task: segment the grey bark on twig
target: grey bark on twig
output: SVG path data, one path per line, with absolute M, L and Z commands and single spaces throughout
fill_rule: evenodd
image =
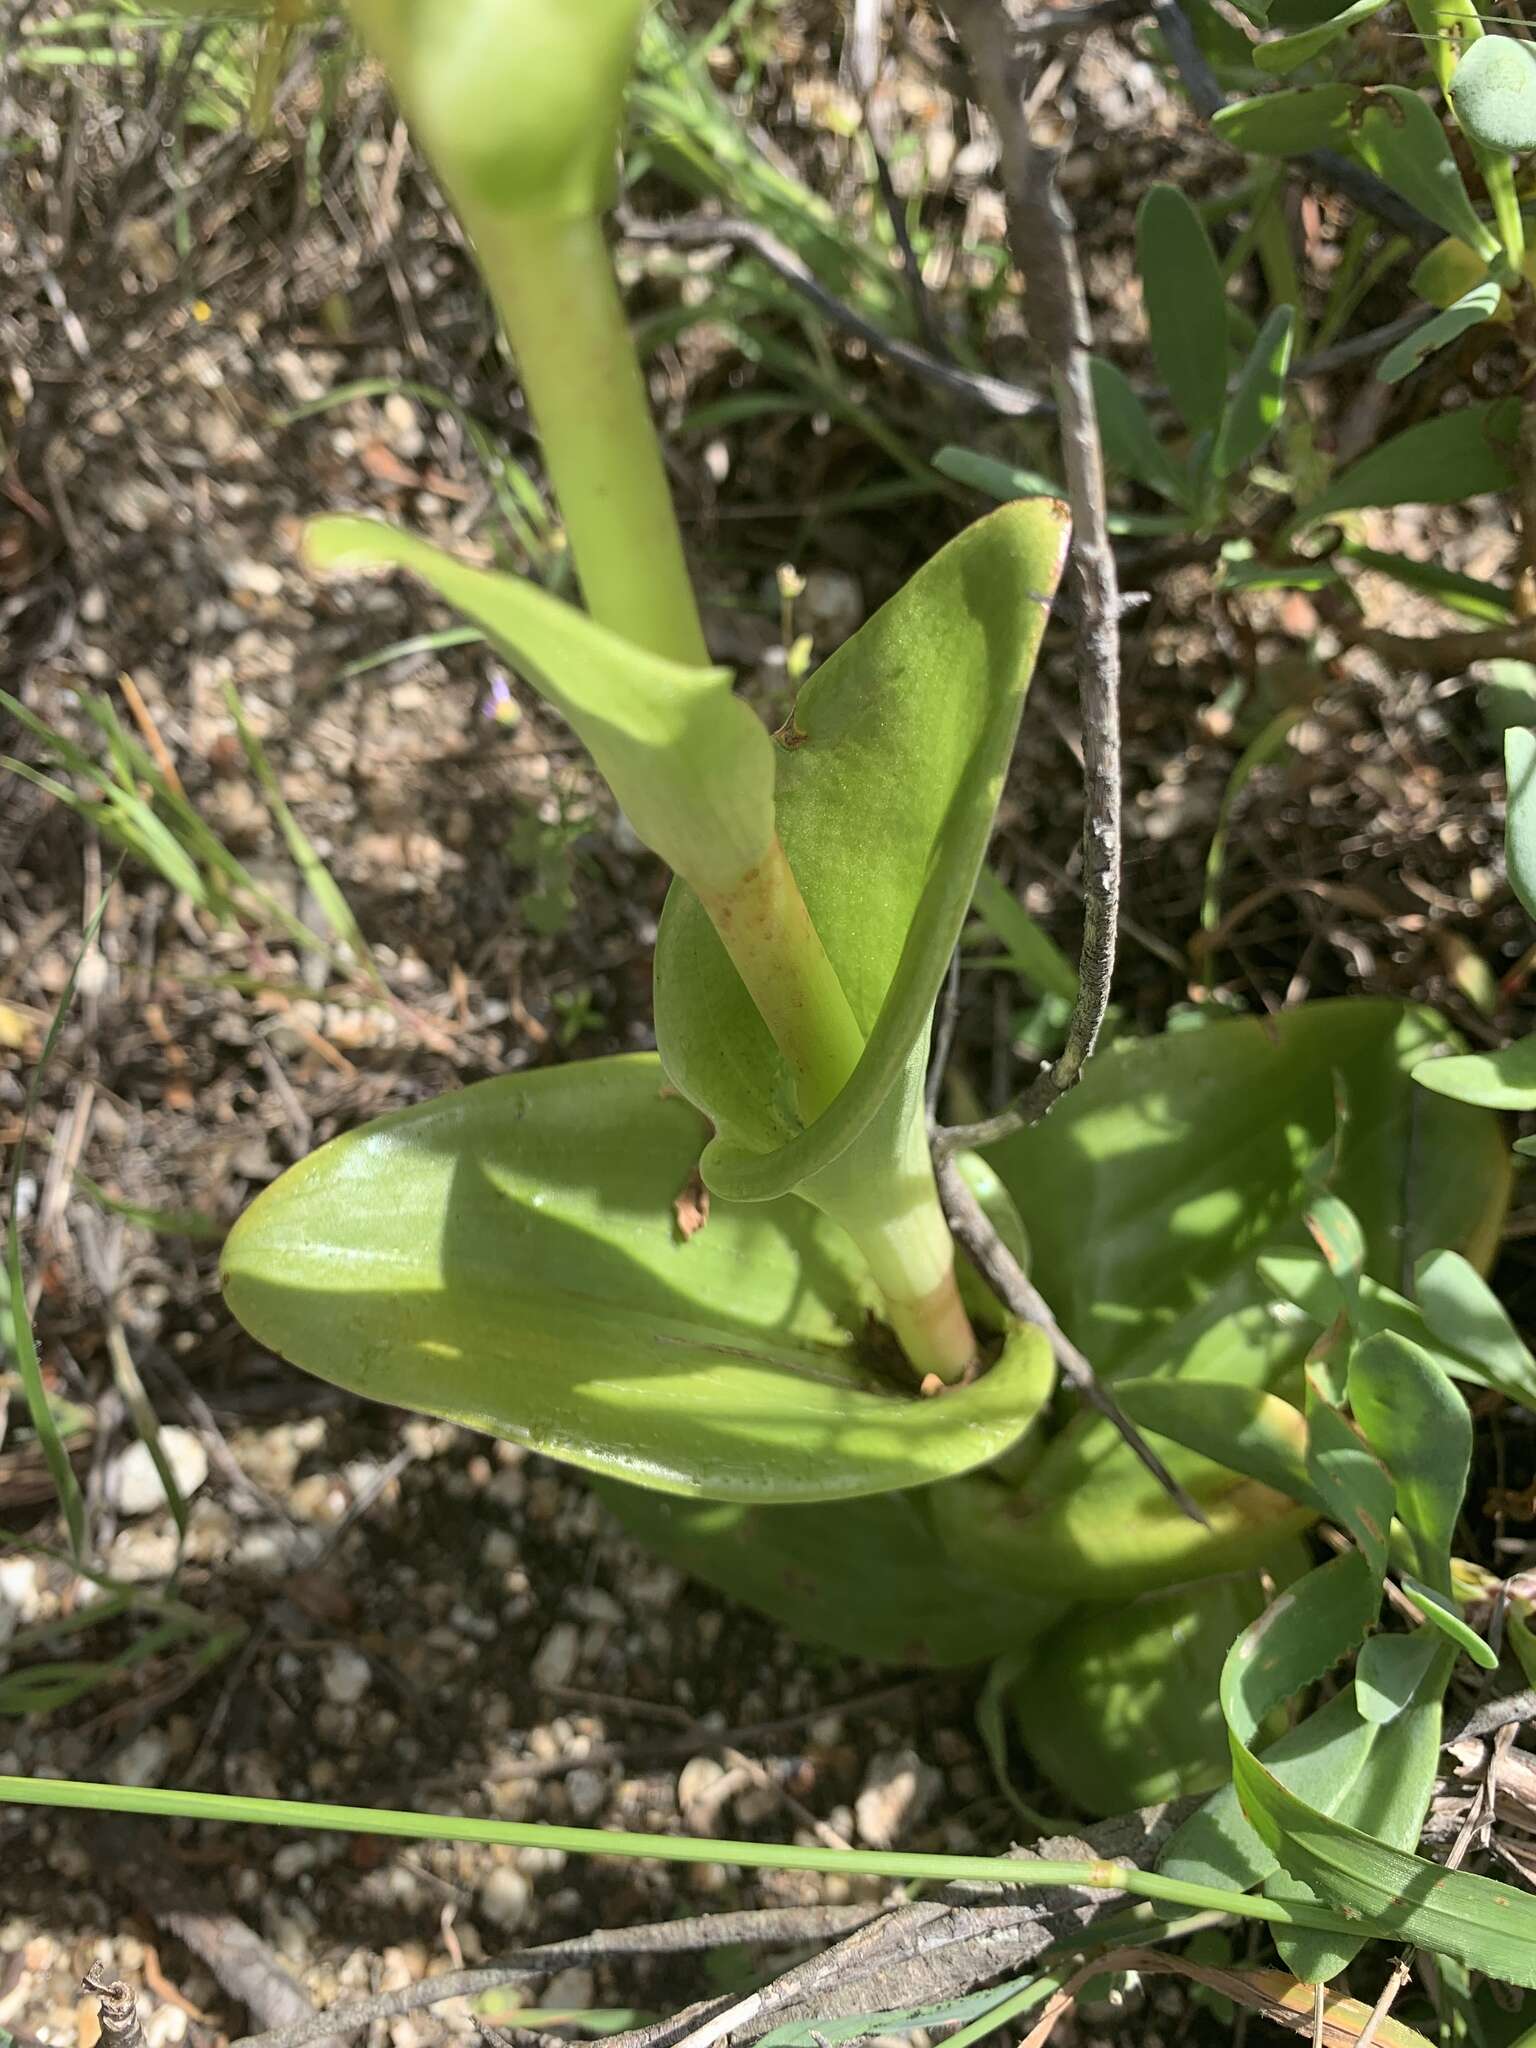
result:
M 1115 959 L 1120 890 L 1121 834 L 1119 587 L 1108 527 L 1104 467 L 1090 372 L 1091 331 L 1073 227 L 1057 186 L 1057 153 L 1034 142 L 1025 105 L 1025 81 L 1014 29 L 998 0 L 947 0 L 947 11 L 969 59 L 977 95 L 998 137 L 1010 250 L 1025 283 L 1029 333 L 1048 363 L 1059 414 L 1062 461 L 1073 526 L 1071 564 L 1075 596 L 1084 781 L 1083 880 L 1084 921 L 1078 991 L 1062 1053 L 1003 1115 L 964 1132 L 940 1134 L 939 1152 L 1011 1132 L 1039 1120 L 1077 1081 L 1094 1048 L 1108 1004 Z

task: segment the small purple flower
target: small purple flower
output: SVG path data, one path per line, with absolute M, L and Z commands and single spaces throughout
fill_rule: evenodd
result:
M 521 711 L 512 693 L 506 674 L 499 669 L 492 671 L 489 690 L 484 709 L 485 716 L 504 726 L 516 725 L 521 716 Z

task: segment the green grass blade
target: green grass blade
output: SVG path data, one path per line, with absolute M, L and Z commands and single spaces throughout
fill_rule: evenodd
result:
M 74 1557 L 81 1558 L 86 1550 L 85 1504 L 47 1396 L 27 1303 L 21 1257 L 18 1200 L 28 1130 L 40 1095 L 42 1082 L 70 1008 L 84 960 L 94 944 L 117 877 L 114 870 L 95 907 L 63 987 L 27 1089 L 20 1133 L 13 1151 L 9 1181 L 6 1238 L 6 1262 L 17 1366 L 30 1416 L 64 1514 Z

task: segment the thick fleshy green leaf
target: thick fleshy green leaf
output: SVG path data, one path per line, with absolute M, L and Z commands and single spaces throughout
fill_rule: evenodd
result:
M 1536 58 L 1527 43 L 1510 36 L 1488 34 L 1467 45 L 1451 77 L 1448 95 L 1460 126 L 1472 141 L 1486 148 L 1517 153 L 1536 149 Z
M 1270 74 L 1287 74 L 1310 61 L 1360 22 L 1372 18 L 1389 4 L 1391 0 L 1356 0 L 1330 19 L 1253 49 L 1253 61 L 1257 69 Z
M 1229 1643 L 1264 1607 L 1259 1575 L 1246 1573 L 1110 1607 L 1081 1609 L 1040 1639 L 1009 1696 L 1013 1717 L 1027 1749 L 1056 1785 L 1089 1813 L 1108 1815 L 1210 1789 L 1229 1776 L 1228 1746 L 1216 1691 Z M 1305 1566 L 1305 1548 L 1297 1543 L 1289 1577 Z
M 1318 1245 L 1343 1301 L 1352 1315 L 1358 1298 L 1366 1257 L 1365 1239 L 1358 1220 L 1348 1205 L 1334 1194 L 1319 1194 L 1309 1204 L 1304 1217 L 1309 1234 Z
M 1502 251 L 1497 237 L 1475 212 L 1440 120 L 1419 94 L 1403 86 L 1386 85 L 1366 89 L 1351 115 L 1348 140 L 1355 154 L 1384 181 L 1448 233 L 1463 242 L 1486 261 L 1498 261 Z
M 779 833 L 817 930 L 868 1043 L 853 1077 L 827 1111 L 806 1129 L 793 1114 L 787 1071 L 697 898 L 685 883 L 673 884 L 661 922 L 655 967 L 656 1033 L 670 1078 L 717 1126 L 703 1164 L 710 1187 L 736 1201 L 772 1198 L 800 1185 L 845 1154 L 920 1061 L 933 1006 L 974 890 L 1066 539 L 1063 509 L 1052 500 L 1008 504 L 966 530 L 937 555 L 810 679 L 778 740 L 776 796 Z
M 937 1486 L 824 1505 L 772 1506 L 696 1501 L 602 1479 L 596 1490 L 633 1536 L 706 1583 L 769 1614 L 803 1640 L 828 1645 L 842 1656 L 860 1656 L 900 1665 L 965 1666 L 1023 1646 L 1062 1618 L 1072 1600 L 1068 1589 L 1040 1596 L 1003 1583 L 946 1543 L 931 1514 Z
M 1154 1039 L 1119 1041 L 1096 1055 L 1079 1087 L 1041 1124 L 989 1150 L 988 1156 L 1018 1203 L 1034 1248 L 1035 1277 L 1064 1327 L 1101 1373 L 1128 1378 L 1160 1373 L 1272 1385 L 1276 1359 L 1298 1363 L 1312 1335 L 1279 1324 L 1252 1262 L 1273 1252 L 1311 1250 L 1300 1216 L 1312 1194 L 1306 1170 L 1336 1130 L 1335 1076 L 1341 1077 L 1350 1109 L 1332 1191 L 1354 1211 L 1366 1238 L 1365 1270 L 1389 1282 L 1404 1282 L 1424 1252 L 1450 1246 L 1485 1266 L 1494 1255 L 1511 1171 L 1497 1121 L 1454 1104 L 1427 1118 L 1408 1076 L 1453 1037 L 1431 1012 L 1373 998 L 1310 1004 L 1274 1018 L 1221 1021 Z M 1254 1312 L 1241 1343 L 1257 1370 L 1232 1372 L 1225 1341 L 1202 1347 L 1205 1329 L 1247 1307 Z M 1265 1357 L 1265 1330 L 1278 1341 Z
M 1360 1648 L 1354 1692 L 1363 1712 L 1392 1707 L 1392 1711 L 1379 1715 L 1375 1735 L 1358 1776 L 1338 1804 L 1327 1809 L 1329 1817 L 1394 1848 L 1412 1851 L 1417 1845 L 1435 1788 L 1442 1728 L 1442 1696 L 1454 1661 L 1431 1631 L 1425 1630 L 1412 1637 L 1372 1637 Z M 1364 1944 L 1364 1937 L 1353 1940 L 1312 1930 L 1276 1928 L 1276 1947 L 1285 1965 L 1302 1983 L 1328 1982 L 1346 1968 Z M 1276 1873 L 1264 1886 L 1267 1896 L 1298 1903 L 1313 1902 L 1311 1889 L 1289 1874 Z M 1367 1667 L 1390 1675 L 1391 1694 L 1372 1690 L 1359 1675 Z
M 1450 1560 L 1455 1524 L 1464 1495 L 1472 1448 L 1471 1418 L 1465 1402 L 1431 1353 L 1392 1332 L 1380 1332 L 1353 1347 L 1348 1370 L 1349 1399 L 1356 1420 L 1392 1476 L 1397 1516 L 1412 1538 L 1421 1579 L 1448 1597 L 1451 1591 Z
M 1403 1588 L 1420 1608 L 1425 1620 L 1483 1669 L 1490 1670 L 1497 1668 L 1498 1658 L 1491 1646 L 1470 1627 L 1460 1613 L 1453 1596 L 1443 1594 L 1404 1572 L 1399 1575 Z
M 1417 1300 L 1430 1337 L 1454 1354 L 1473 1360 L 1483 1371 L 1487 1384 L 1536 1410 L 1536 1362 L 1494 1293 L 1474 1267 L 1457 1253 L 1437 1250 L 1420 1259 L 1414 1271 Z M 1446 1370 L 1454 1370 L 1454 1359 L 1446 1358 Z
M 1433 1629 L 1421 1628 L 1407 1634 L 1373 1635 L 1362 1645 L 1356 1662 L 1355 1687 L 1357 1704 L 1364 1719 L 1382 1726 L 1398 1717 L 1410 1704 L 1433 1660 L 1442 1653 L 1443 1641 Z
M 1117 1382 L 1116 1399 L 1128 1418 L 1147 1432 L 1164 1437 L 1321 1512 L 1325 1507 L 1307 1472 L 1307 1422 L 1300 1410 L 1276 1395 L 1249 1385 L 1153 1378 Z
M 1492 1110 L 1520 1112 L 1536 1108 L 1536 1034 L 1493 1051 L 1432 1058 L 1416 1069 L 1414 1079 L 1435 1093 L 1452 1100 Z
M 1220 109 L 1212 118 L 1212 126 L 1222 139 L 1247 154 L 1289 156 L 1322 148 L 1347 148 L 1350 114 L 1358 96 L 1356 89 L 1342 83 L 1291 89 L 1233 103 Z
M 317 1150 L 259 1196 L 225 1244 L 222 1279 L 232 1311 L 262 1344 L 338 1385 L 507 1437 L 577 1465 L 671 1491 L 739 1501 L 840 1499 L 944 1477 L 997 1456 L 1041 1409 L 1053 1383 L 1048 1348 L 1037 1332 L 1015 1332 L 998 1364 L 971 1386 L 916 1401 L 862 1341 L 869 1287 L 851 1243 L 800 1200 L 744 1209 L 715 1201 L 706 1224 L 685 1239 L 672 1206 L 688 1188 L 706 1132 L 699 1116 L 667 1092 L 658 1060 L 638 1055 L 495 1079 L 379 1120 Z
M 1378 1731 L 1359 1714 L 1353 1687 L 1345 1687 L 1262 1750 L 1265 1765 L 1310 1805 L 1329 1813 L 1343 1800 L 1367 1760 Z M 1234 1783 L 1230 1780 L 1177 1828 L 1159 1859 L 1159 1870 L 1182 1881 L 1246 1891 L 1263 1882 L 1278 1868 L 1278 1858 L 1244 1817 Z
M 1107 466 L 1143 484 L 1176 505 L 1189 510 L 1190 493 L 1187 480 L 1158 441 L 1144 406 L 1121 371 L 1101 358 L 1090 358 L 1095 406 Z
M 1528 914 L 1536 919 L 1536 732 L 1526 726 L 1510 726 L 1505 735 L 1505 759 L 1507 790 L 1506 859 L 1510 883 Z
M 1476 285 L 1452 304 L 1431 318 L 1388 352 L 1377 365 L 1376 375 L 1380 381 L 1388 384 L 1401 381 L 1431 356 L 1456 340 L 1469 329 L 1493 318 L 1502 299 L 1502 287 L 1490 280 Z
M 1365 1229 L 1368 1265 L 1396 1277 L 1407 1260 L 1446 1243 L 1485 1263 L 1496 1247 L 1511 1169 L 1496 1119 L 1453 1105 L 1414 1112 L 1409 1070 L 1446 1039 L 1445 1026 L 1424 1010 L 1357 998 L 1105 1049 L 1047 1121 L 988 1155 L 1015 1198 L 1033 1245 L 1033 1273 L 1064 1325 L 1102 1373 L 1117 1380 L 1267 1388 L 1298 1369 L 1317 1332 L 1308 1314 L 1272 1301 L 1254 1259 L 1281 1251 L 1309 1261 L 1328 1283 L 1301 1223 L 1310 1166 L 1336 1130 L 1335 1073 L 1351 1102 L 1334 1183 Z M 980 1472 L 925 1490 L 922 1534 L 905 1542 L 893 1507 L 889 1542 L 907 1574 L 924 1555 L 922 1635 L 960 1662 L 1025 1640 L 1015 1603 L 1047 1615 L 1064 1594 L 1112 1601 L 1272 1560 L 1308 1515 L 1278 1489 L 1172 1444 L 1167 1459 L 1208 1510 L 1210 1533 L 1186 1519 L 1098 1419 L 1075 1417 L 1016 1470 Z M 716 1544 L 689 1503 L 655 1504 L 626 1490 L 620 1512 L 647 1538 L 711 1583 L 765 1608 L 801 1633 L 896 1660 L 903 1656 L 897 1599 L 864 1628 L 865 1558 L 886 1539 L 874 1533 L 885 1503 L 863 1503 L 841 1550 L 841 1508 L 755 1510 L 739 1541 Z M 994 1617 L 978 1610 L 940 1629 L 945 1572 L 994 1590 Z
M 1462 1383 L 1494 1389 L 1517 1401 L 1536 1406 L 1536 1392 L 1528 1378 L 1515 1372 L 1511 1358 L 1496 1366 L 1492 1346 L 1483 1346 L 1475 1355 L 1448 1338 L 1449 1318 L 1442 1315 L 1440 1330 L 1432 1328 L 1422 1307 L 1367 1276 L 1362 1281 L 1354 1312 L 1354 1327 L 1363 1336 L 1387 1329 L 1434 1353 L 1450 1375 Z M 1259 1277 L 1278 1299 L 1296 1306 L 1318 1330 L 1326 1329 L 1346 1307 L 1331 1274 L 1320 1259 L 1303 1254 L 1275 1253 L 1257 1261 Z M 1431 1263 L 1460 1255 L 1433 1252 L 1419 1261 L 1420 1272 Z
M 1517 401 L 1504 399 L 1474 403 L 1414 425 L 1387 439 L 1335 478 L 1316 499 L 1302 508 L 1291 522 L 1291 531 L 1343 510 L 1408 503 L 1444 503 L 1512 487 L 1519 409 Z
M 1211 466 L 1216 477 L 1226 477 L 1244 469 L 1265 446 L 1277 427 L 1285 404 L 1285 382 L 1291 359 L 1295 319 L 1291 306 L 1275 307 L 1259 331 L 1228 403 L 1212 449 Z
M 1308 1474 L 1328 1512 L 1355 1541 L 1378 1585 L 1386 1569 L 1394 1496 L 1392 1478 L 1371 1448 L 1328 1401 L 1315 1394 L 1308 1402 Z
M 321 569 L 405 568 L 482 628 L 491 644 L 553 704 L 577 731 L 640 838 L 676 870 L 706 887 L 729 888 L 768 851 L 774 836 L 774 747 L 752 709 L 732 695 L 729 670 L 688 668 L 649 654 L 524 579 L 480 569 L 378 521 L 342 515 L 313 520 L 305 531 L 310 563 Z
M 1225 290 L 1219 265 L 1205 227 L 1184 193 L 1172 185 L 1153 185 L 1141 203 L 1136 222 L 1137 266 L 1142 282 L 1152 353 L 1179 413 L 1193 433 L 1217 431 L 1225 406 L 1228 331 Z

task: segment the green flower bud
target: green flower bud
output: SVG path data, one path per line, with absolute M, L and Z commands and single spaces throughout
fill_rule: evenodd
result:
M 623 100 L 645 0 L 350 0 L 353 17 L 389 72 L 397 96 L 420 141 L 457 197 L 503 216 L 524 213 L 565 220 L 601 212 L 615 197 L 615 169 Z

